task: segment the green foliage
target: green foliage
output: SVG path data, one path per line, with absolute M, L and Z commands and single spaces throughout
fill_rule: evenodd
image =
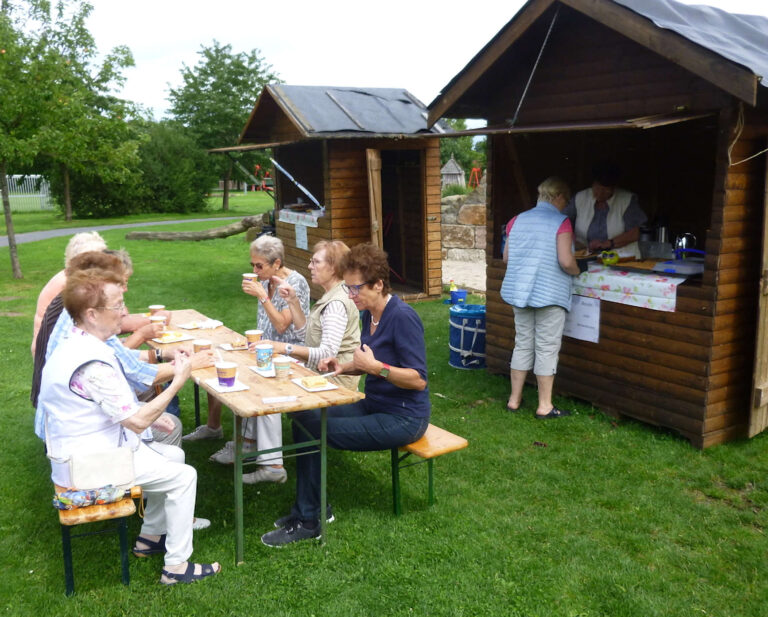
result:
M 475 146 L 473 137 L 469 136 L 451 138 L 445 137 L 440 140 L 440 147 L 441 165 L 445 165 L 449 161 L 452 156 L 464 171 L 467 181 L 473 167 L 485 168 L 485 139 L 481 140 Z M 467 129 L 466 120 L 462 119 L 443 119 L 440 121 L 447 125 L 455 131 L 462 131 Z
M 147 133 L 149 138 L 140 148 L 143 193 L 152 205 L 152 210 L 159 212 L 188 212 L 205 210 L 207 203 L 205 197 L 206 192 L 216 183 L 217 175 L 211 156 L 201 149 L 197 145 L 180 127 L 171 123 L 151 123 Z
M 445 187 L 442 191 L 442 197 L 457 195 L 465 195 L 470 193 L 473 189 L 467 186 L 463 186 L 454 184 Z
M 278 76 L 265 61 L 257 48 L 247 52 L 233 53 L 231 45 L 222 45 L 214 40 L 210 47 L 201 46 L 199 62 L 193 67 L 184 65 L 182 69 L 182 84 L 179 88 L 170 90 L 169 100 L 172 117 L 188 129 L 193 139 L 204 149 L 217 148 L 236 144 L 240 134 L 262 89 L 266 84 L 280 81 Z M 264 153 L 241 154 L 241 163 L 249 170 L 257 163 L 267 169 L 270 164 Z M 214 158 L 221 173 L 230 166 L 229 158 L 216 154 Z

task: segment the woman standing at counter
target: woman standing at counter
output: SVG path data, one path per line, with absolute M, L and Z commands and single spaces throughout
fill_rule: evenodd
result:
M 538 385 L 538 405 L 535 416 L 539 419 L 549 419 L 569 415 L 570 411 L 557 409 L 552 403 L 552 391 L 566 314 L 571 305 L 572 277 L 580 273 L 573 252 L 573 230 L 569 219 L 563 212 L 570 198 L 570 189 L 564 181 L 555 177 L 549 177 L 538 186 L 538 201 L 535 207 L 511 219 L 507 226 L 507 241 L 504 254 L 507 269 L 501 290 L 502 299 L 514 307 L 516 337 L 510 368 L 511 392 L 507 406 L 510 411 L 517 411 L 521 405 L 523 388 L 527 372 L 533 369 Z

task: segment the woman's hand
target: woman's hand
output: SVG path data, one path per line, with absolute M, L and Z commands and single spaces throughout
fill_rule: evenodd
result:
M 262 302 L 267 299 L 267 292 L 262 283 L 256 279 L 243 279 L 242 284 L 242 289 L 246 294 L 257 297 Z
M 195 370 L 203 368 L 208 368 L 214 366 L 215 361 L 214 352 L 210 350 L 202 350 L 189 356 L 191 370 Z
M 173 382 L 178 380 L 182 383 L 188 379 L 192 369 L 192 365 L 189 357 L 185 351 L 181 350 L 176 350 L 174 354 L 173 367 L 174 365 L 174 375 Z
M 161 415 L 152 423 L 151 428 L 159 430 L 167 434 L 171 433 L 175 427 L 174 421 L 167 415 Z
M 279 277 L 274 275 L 271 279 L 273 284 L 277 289 L 280 296 L 288 301 L 292 300 L 297 298 L 294 288 L 288 283 Z
M 139 328 L 134 333 L 136 336 L 141 337 L 142 341 L 146 341 L 151 339 L 160 337 L 165 325 L 164 323 L 151 322 Z
M 356 348 L 353 355 L 353 364 L 355 369 L 364 373 L 373 374 L 378 374 L 379 370 L 379 363 L 376 359 L 371 348 L 367 345 L 364 344 L 360 347 Z
M 319 372 L 324 373 L 333 371 L 335 376 L 341 373 L 342 365 L 337 358 L 333 357 L 328 358 L 324 358 L 318 361 L 317 366 Z

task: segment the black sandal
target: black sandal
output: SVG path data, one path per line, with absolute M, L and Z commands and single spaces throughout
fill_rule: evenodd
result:
M 563 410 L 556 408 L 558 407 L 553 407 L 549 413 L 542 415 L 536 414 L 536 419 L 552 419 L 571 415 L 571 412 L 567 410 Z
M 161 578 L 160 583 L 166 585 L 174 585 L 178 583 L 190 583 L 216 574 L 221 571 L 221 565 L 216 571 L 212 564 L 201 564 L 201 573 L 195 574 L 195 568 L 196 564 L 192 562 L 188 562 L 187 568 L 184 573 L 173 573 L 163 568 L 161 574 L 171 581 L 166 582 Z
M 163 533 L 158 541 L 153 541 L 141 536 L 137 536 L 136 543 L 141 543 L 147 546 L 145 548 L 140 548 L 135 545 L 132 550 L 134 555 L 140 558 L 162 553 L 163 555 L 166 551 L 166 535 Z

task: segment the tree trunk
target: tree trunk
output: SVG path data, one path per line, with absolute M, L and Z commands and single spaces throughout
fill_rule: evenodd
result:
M 61 163 L 61 169 L 63 178 L 64 186 L 65 214 L 65 220 L 69 222 L 72 220 L 72 208 L 70 190 L 70 179 L 68 166 L 64 163 Z
M 18 279 L 22 279 L 23 277 L 19 262 L 11 213 L 9 190 L 7 180 L 7 164 L 5 159 L 0 160 L 0 193 L 2 196 L 3 207 L 7 232 L 9 251 L 11 262 L 13 278 Z
M 228 225 L 201 231 L 191 232 L 131 232 L 126 235 L 126 239 L 133 240 L 139 239 L 152 240 L 177 241 L 197 241 L 211 239 L 222 238 L 241 233 L 252 227 L 263 225 L 263 215 L 255 215 L 243 218 L 242 220 Z
M 229 211 L 229 184 L 232 173 L 232 164 L 230 163 L 225 174 L 224 187 L 223 194 L 222 211 Z

